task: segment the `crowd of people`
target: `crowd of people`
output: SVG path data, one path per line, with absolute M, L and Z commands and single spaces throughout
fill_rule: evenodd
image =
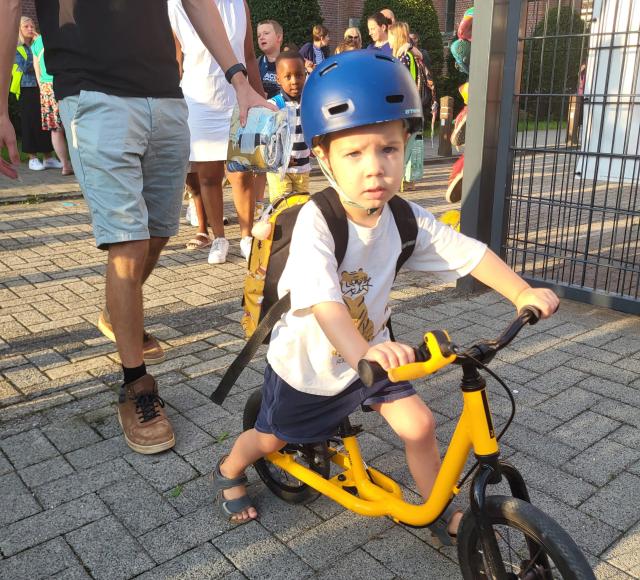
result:
M 228 458 L 220 458 L 213 477 L 222 513 L 239 523 L 258 516 L 245 490 L 247 465 L 290 442 L 325 440 L 342 419 L 362 404 L 380 413 L 405 443 L 408 465 L 421 494 L 427 499 L 440 466 L 433 416 L 409 383 L 384 380 L 367 389 L 357 377 L 356 362 L 365 357 L 387 369 L 413 361 L 413 349 L 391 340 L 387 326 L 389 296 L 400 254 L 407 252 L 388 204 L 399 191 L 405 177 L 405 157 L 423 127 L 423 106 L 413 70 L 426 58 L 411 40 L 409 27 L 387 10 L 366 19 L 371 40 L 366 50 L 357 30 L 347 29 L 341 55 L 329 55 L 329 33 L 320 25 L 313 28 L 311 41 L 299 49 L 281 46 L 286 32 L 273 19 L 258 23 L 258 43 L 264 58 L 255 58 L 250 13 L 245 0 L 138 0 L 113 4 L 86 0 L 71 2 L 36 0 L 42 42 L 47 54 L 46 71 L 34 35 L 26 29 L 23 74 L 39 77 L 41 123 L 49 130 L 67 131 L 70 159 L 90 210 L 96 245 L 107 252 L 106 303 L 98 322 L 99 329 L 116 343 L 124 374 L 116 407 L 127 445 L 141 454 L 155 454 L 175 446 L 175 436 L 156 382 L 146 366 L 164 360 L 163 345 L 144 329 L 143 288 L 169 238 L 178 232 L 185 182 L 201 205 L 197 208 L 198 235 L 212 263 L 224 263 L 229 245 L 224 235 L 222 190 L 230 117 L 236 104 L 243 125 L 252 106 L 274 109 L 290 105 L 296 108 L 292 157 L 284 177 L 268 176 L 269 197 L 307 188 L 311 152 L 317 158 L 346 217 L 348 231 L 345 256 L 337 260 L 332 231 L 314 203 L 303 205 L 294 228 L 290 254 L 278 289 L 291 294 L 291 310 L 275 325 L 268 348 L 262 407 L 255 427 L 238 438 Z M 418 229 L 405 258 L 407 268 L 434 273 L 449 281 L 468 273 L 501 293 L 519 309 L 530 304 L 549 317 L 557 306 L 557 297 L 548 289 L 533 289 L 481 243 L 455 232 L 418 205 L 405 202 Z M 12 63 L 16 60 L 15 32 L 20 26 L 20 0 L 0 2 L 0 147 L 7 146 L 11 162 L 0 162 L 1 174 L 17 177 L 18 150 L 6 103 Z M 251 173 L 227 173 L 240 223 L 242 254 L 248 256 L 256 195 L 265 182 Z M 461 513 L 447 515 L 446 530 L 454 536 Z M 360 289 L 357 313 L 349 305 L 353 287 Z M 35 152 L 47 153 L 47 144 L 34 143 Z M 30 69 L 29 54 L 40 63 Z

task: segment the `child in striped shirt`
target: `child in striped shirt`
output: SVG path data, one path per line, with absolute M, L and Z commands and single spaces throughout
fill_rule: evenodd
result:
M 303 59 L 299 53 L 291 51 L 280 52 L 276 60 L 276 76 L 281 89 L 280 93 L 269 100 L 281 109 L 287 106 L 295 107 L 296 114 L 296 122 L 292 130 L 292 139 L 293 147 L 287 172 L 282 179 L 277 173 L 267 173 L 270 202 L 287 193 L 309 192 L 310 151 L 305 142 L 300 121 L 300 99 L 306 78 L 306 73 Z

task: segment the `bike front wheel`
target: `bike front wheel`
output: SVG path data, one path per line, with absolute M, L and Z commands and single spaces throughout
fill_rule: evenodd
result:
M 531 504 L 517 498 L 505 496 L 488 496 L 486 500 L 486 512 L 497 540 L 499 551 L 508 580 L 516 579 L 535 580 L 595 580 L 593 572 L 581 551 L 568 534 L 549 516 Z M 469 508 L 465 513 L 460 525 L 457 542 L 460 566 L 465 580 L 473 580 L 493 578 L 493 570 L 484 553 L 477 523 Z

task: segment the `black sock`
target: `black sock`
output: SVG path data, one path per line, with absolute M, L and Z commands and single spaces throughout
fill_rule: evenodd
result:
M 127 384 L 132 382 L 142 377 L 146 374 L 146 366 L 143 362 L 143 364 L 137 367 L 128 368 L 123 366 L 124 378 L 124 383 Z

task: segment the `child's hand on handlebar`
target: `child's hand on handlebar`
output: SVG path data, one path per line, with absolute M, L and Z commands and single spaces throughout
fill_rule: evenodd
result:
M 415 361 L 415 354 L 413 348 L 407 345 L 396 342 L 389 341 L 371 346 L 363 356 L 362 358 L 376 362 L 385 370 L 411 363 Z
M 556 311 L 559 305 L 559 298 L 552 290 L 545 288 L 527 288 L 518 295 L 515 302 L 516 307 L 519 313 L 525 306 L 533 306 L 541 312 L 541 318 L 548 318 Z

